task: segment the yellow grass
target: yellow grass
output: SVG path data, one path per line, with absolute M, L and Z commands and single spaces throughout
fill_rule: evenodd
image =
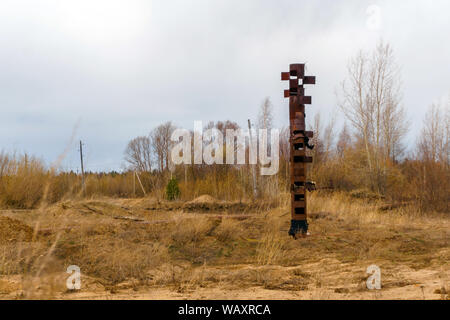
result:
M 23 298 L 69 298 L 78 296 L 65 290 L 65 269 L 74 263 L 82 269 L 84 287 L 79 295 L 123 294 L 128 291 L 169 290 L 165 294 L 192 296 L 198 290 L 205 290 L 208 299 L 224 292 L 250 298 L 248 288 L 262 291 L 262 297 L 291 297 L 296 292 L 306 298 L 375 298 L 365 287 L 365 269 L 371 264 L 378 264 L 383 271 L 383 292 L 386 298 L 422 297 L 422 289 L 416 290 L 418 283 L 425 285 L 426 298 L 442 298 L 443 294 L 433 294 L 444 287 L 448 291 L 449 251 L 449 221 L 446 215 L 425 215 L 406 207 L 388 211 L 379 210 L 381 203 L 351 198 L 344 194 L 326 194 L 314 193 L 309 197 L 310 225 L 311 238 L 295 241 L 288 237 L 289 219 L 288 207 L 282 206 L 278 208 L 245 212 L 247 218 L 235 220 L 242 212 L 229 213 L 224 218 L 220 212 L 200 213 L 184 213 L 180 210 L 148 210 L 149 203 L 145 201 L 108 199 L 67 201 L 35 210 L 23 211 L 5 210 L 0 213 L 0 218 L 9 217 L 13 222 L 5 219 L 0 227 L 23 229 L 27 225 L 34 229 L 32 239 L 20 237 L 8 239 L 0 247 L 0 296 Z M 279 200 L 284 204 L 287 194 Z M 402 290 L 409 290 L 403 297 Z

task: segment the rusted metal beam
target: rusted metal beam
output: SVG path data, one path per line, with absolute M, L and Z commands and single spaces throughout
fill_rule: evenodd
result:
M 297 78 L 302 79 L 304 76 L 304 70 L 305 65 L 303 64 L 291 64 L 290 67 L 290 75 Z
M 290 80 L 290 73 L 288 72 L 282 72 L 281 75 L 281 80 L 284 81 Z
M 316 84 L 316 77 L 314 76 L 307 76 L 303 78 L 303 84 L 308 84 L 312 85 Z
M 299 96 L 298 99 L 299 99 L 299 103 L 302 104 L 312 104 L 312 97 L 310 96 Z

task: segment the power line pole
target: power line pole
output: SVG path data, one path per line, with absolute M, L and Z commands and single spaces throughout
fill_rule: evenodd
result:
M 257 191 L 256 180 L 256 176 L 255 165 L 250 164 L 252 170 L 253 188 L 253 192 L 255 199 L 257 196 Z M 250 151 L 252 148 L 252 142 L 253 144 L 252 136 L 251 123 L 250 119 L 248 119 L 249 137 L 250 141 L 249 142 L 249 164 L 250 162 Z
M 83 193 L 84 197 L 86 195 L 85 178 L 84 168 L 83 159 L 83 151 L 82 147 L 83 145 L 81 139 L 80 142 L 80 157 L 81 165 L 82 181 L 82 185 Z
M 144 188 L 139 175 L 137 171 L 135 171 L 135 175 L 138 179 L 138 181 L 144 194 L 144 196 L 146 196 L 146 192 Z

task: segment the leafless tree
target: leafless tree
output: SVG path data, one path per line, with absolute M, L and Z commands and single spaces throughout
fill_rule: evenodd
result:
M 450 144 L 449 139 L 450 109 L 448 104 L 445 106 L 441 106 L 437 104 L 432 104 L 429 108 L 424 119 L 422 132 L 418 140 L 417 151 L 420 160 L 446 163 L 448 166 L 450 159 Z
M 389 97 L 386 104 L 386 110 L 383 114 L 382 118 L 383 134 L 384 141 L 383 142 L 384 150 L 384 154 L 385 158 L 390 158 L 394 163 L 403 154 L 405 147 L 403 143 L 403 139 L 408 131 L 408 127 L 410 124 L 409 120 L 407 120 L 405 111 L 403 107 L 399 105 L 399 103 L 391 99 L 396 97 Z
M 323 160 L 324 151 L 324 147 L 323 140 L 321 139 L 323 132 L 323 127 L 321 119 L 320 113 L 316 113 L 314 117 L 314 121 L 312 125 L 309 123 L 308 128 L 314 132 L 314 136 L 311 140 L 314 147 L 312 150 L 307 150 L 307 154 L 313 157 L 313 162 L 310 168 L 311 173 Z
M 324 161 L 327 161 L 332 156 L 333 148 L 335 141 L 334 128 L 336 119 L 335 114 L 333 114 L 327 125 L 324 130 L 321 138 L 323 146 L 324 156 L 323 155 Z
M 171 139 L 171 135 L 175 129 L 175 126 L 169 121 L 159 126 L 152 131 L 150 135 L 152 142 L 152 146 L 158 165 L 160 171 L 165 171 L 163 170 L 169 169 L 170 161 L 170 151 L 172 144 Z
M 279 149 L 281 158 L 286 159 L 286 161 L 289 161 L 290 155 L 290 130 L 289 126 L 285 126 L 281 129 L 280 133 L 280 137 L 279 141 L 280 145 Z
M 449 128 L 450 117 L 449 104 L 445 105 L 432 104 L 426 114 L 424 120 L 423 128 L 417 142 L 416 153 L 417 164 L 415 168 L 416 175 L 412 178 L 415 186 L 415 196 L 421 208 L 425 210 L 435 210 L 448 212 L 449 208 L 450 180 L 450 161 Z
M 258 128 L 261 129 L 268 129 L 268 130 L 272 129 L 273 125 L 273 106 L 270 100 L 271 99 L 267 97 L 267 99 L 266 97 L 261 105 L 258 116 Z
M 131 140 L 128 144 L 125 153 L 125 160 L 129 163 L 133 170 L 137 170 L 141 172 L 147 172 L 151 171 L 152 163 L 152 158 L 151 139 L 146 136 L 141 136 Z
M 372 171 L 372 159 L 370 149 L 371 136 L 373 123 L 373 115 L 372 105 L 367 103 L 367 65 L 369 64 L 368 59 L 366 54 L 360 51 L 357 56 L 350 60 L 347 68 L 348 74 L 348 78 L 342 84 L 342 92 L 340 97 L 339 105 L 346 117 L 350 122 L 356 131 L 357 134 L 363 139 L 367 157 L 368 166 Z
M 364 145 L 369 172 L 374 175 L 368 179 L 374 182 L 378 188 L 385 169 L 387 159 L 394 159 L 403 151 L 402 140 L 407 132 L 408 122 L 401 104 L 401 86 L 400 71 L 395 59 L 391 46 L 381 41 L 371 55 L 360 50 L 357 56 L 350 60 L 348 67 L 348 77 L 342 84 L 339 105 Z
M 344 125 L 338 137 L 338 140 L 336 146 L 337 155 L 341 158 L 344 156 L 345 150 L 349 147 L 352 142 L 352 139 L 346 122 Z

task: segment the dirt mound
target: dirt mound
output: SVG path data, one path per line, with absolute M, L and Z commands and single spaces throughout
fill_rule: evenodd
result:
M 27 225 L 17 220 L 6 217 L 0 217 L 0 244 L 2 244 L 19 241 L 26 241 L 28 242 L 32 240 L 33 234 L 33 229 Z
M 194 204 L 208 204 L 217 203 L 218 201 L 213 197 L 209 195 L 202 195 L 189 202 L 187 203 Z

